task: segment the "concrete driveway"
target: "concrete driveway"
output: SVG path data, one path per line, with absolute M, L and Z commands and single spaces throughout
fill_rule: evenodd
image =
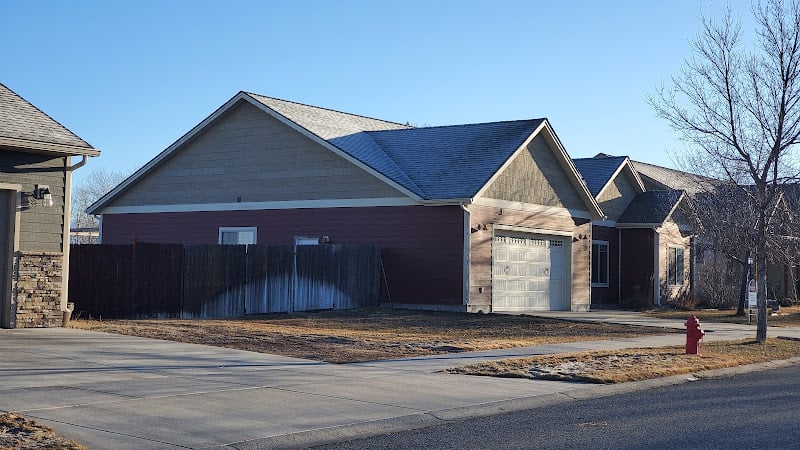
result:
M 609 341 L 599 341 L 339 365 L 250 352 L 69 329 L 0 330 L 0 410 L 17 412 L 55 427 L 59 432 L 92 448 L 204 448 L 226 446 L 234 448 L 266 448 L 302 446 L 419 427 L 448 420 L 480 416 L 676 382 L 672 380 L 658 380 L 619 386 L 596 386 L 562 382 L 463 376 L 438 373 L 443 368 L 486 359 L 596 349 L 673 345 L 684 342 L 681 334 Z M 745 337 L 738 332 L 728 331 L 718 336 Z

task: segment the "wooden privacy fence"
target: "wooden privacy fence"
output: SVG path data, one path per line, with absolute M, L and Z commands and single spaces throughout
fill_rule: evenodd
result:
M 288 246 L 258 245 L 186 245 L 141 243 L 132 245 L 72 245 L 70 251 L 69 301 L 75 303 L 75 312 L 83 317 L 132 319 L 158 317 L 185 318 L 233 317 L 249 314 L 302 311 L 326 309 L 350 309 L 378 305 L 380 280 L 380 249 L 375 246 L 350 245 Z

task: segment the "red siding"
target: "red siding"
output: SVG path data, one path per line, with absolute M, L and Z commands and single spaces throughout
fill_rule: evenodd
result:
M 426 207 L 420 206 L 399 207 L 338 208 L 208 212 L 132 214 L 116 214 L 104 215 L 102 221 L 103 244 L 127 244 L 133 241 L 167 243 L 218 243 L 218 227 L 236 227 L 257 226 L 257 242 L 273 244 L 292 244 L 295 236 L 329 236 L 332 243 L 347 244 L 375 244 L 381 246 L 389 293 L 392 303 L 461 305 L 463 293 L 463 211 L 457 206 Z
M 609 287 L 591 287 L 591 300 L 592 304 L 619 304 L 619 243 L 619 231 L 615 228 L 597 226 L 593 226 L 592 231 L 592 240 L 608 241 L 609 245 Z
M 622 263 L 621 271 L 622 275 L 620 295 L 623 302 L 638 306 L 653 305 L 654 267 L 654 231 L 650 229 L 623 229 L 621 233 L 620 244 Z

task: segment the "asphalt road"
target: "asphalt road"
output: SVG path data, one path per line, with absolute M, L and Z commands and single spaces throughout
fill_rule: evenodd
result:
M 319 448 L 352 449 L 407 449 L 416 448 L 459 449 L 497 449 L 520 448 L 557 449 L 680 449 L 691 448 L 714 449 L 800 449 L 800 366 L 714 379 L 708 379 L 640 392 L 575 402 L 490 417 L 450 423 L 439 426 L 335 444 Z

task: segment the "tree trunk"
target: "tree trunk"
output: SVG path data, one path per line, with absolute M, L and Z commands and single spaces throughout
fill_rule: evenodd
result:
M 748 278 L 750 266 L 748 262 L 751 256 L 749 249 L 744 255 L 744 257 L 741 261 L 742 268 L 741 272 L 739 298 L 736 316 L 745 316 L 745 305 L 747 301 L 747 296 Z
M 766 219 L 765 208 L 761 208 L 757 222 L 757 228 L 758 232 L 756 257 L 757 271 L 757 326 L 756 341 L 759 343 L 765 343 L 767 338 L 767 316 L 766 312 L 767 308 L 766 299 L 767 269 L 766 246 Z M 763 200 L 763 190 L 759 195 Z M 766 203 L 762 201 L 761 204 Z

